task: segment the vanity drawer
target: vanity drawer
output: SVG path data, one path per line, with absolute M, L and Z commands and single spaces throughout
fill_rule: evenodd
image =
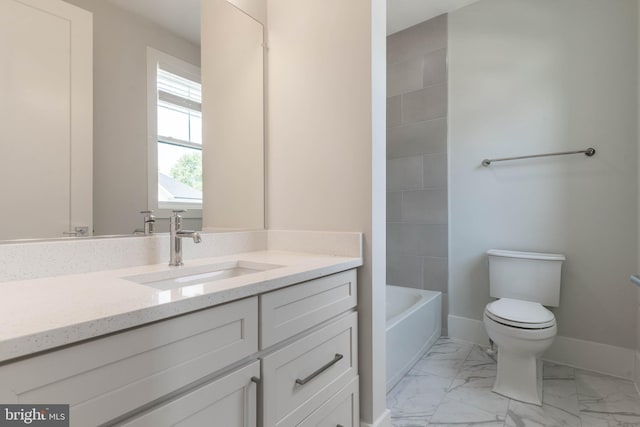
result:
M 347 427 L 357 427 L 359 424 L 359 382 L 357 376 L 344 388 L 321 406 L 296 427 L 334 427 L 338 426 Z
M 257 351 L 258 332 L 257 323 L 257 296 L 166 320 L 5 365 L 0 367 L 0 401 L 7 403 L 65 403 L 71 405 L 71 425 L 79 427 L 99 424 L 111 420 L 215 372 Z
M 195 427 L 211 426 L 238 427 L 256 427 L 257 423 L 256 398 L 256 384 L 251 380 L 260 376 L 260 368 L 258 360 L 250 364 L 184 394 L 166 403 L 160 405 L 132 419 L 117 425 L 119 427 L 162 427 L 166 426 Z
M 357 374 L 357 313 L 353 312 L 263 358 L 263 411 L 264 427 L 294 427 L 349 383 Z
M 356 285 L 356 269 L 351 270 L 309 281 L 282 289 L 264 294 L 260 296 L 261 317 L 260 328 L 261 348 L 263 349 L 323 322 L 356 306 L 357 302 Z

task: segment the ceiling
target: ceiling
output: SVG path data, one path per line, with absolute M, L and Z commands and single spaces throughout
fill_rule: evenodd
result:
M 135 14 L 140 15 L 166 29 L 200 46 L 200 0 L 108 0 L 113 4 L 119 7 Z
M 139 15 L 179 35 L 196 44 L 200 45 L 200 0 L 109 0 L 114 5 Z M 442 14 L 461 8 L 478 0 L 387 0 L 387 34 L 392 34 Z
M 387 35 L 397 32 L 442 14 L 461 8 L 479 0 L 387 0 Z

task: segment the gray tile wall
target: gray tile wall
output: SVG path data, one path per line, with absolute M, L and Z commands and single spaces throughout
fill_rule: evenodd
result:
M 387 284 L 439 291 L 443 292 L 443 329 L 446 334 L 448 276 L 447 145 L 447 75 L 446 58 L 447 36 L 447 15 L 437 17 L 387 37 L 387 246 Z

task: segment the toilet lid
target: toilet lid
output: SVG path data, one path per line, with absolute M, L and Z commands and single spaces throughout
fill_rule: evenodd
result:
M 532 302 L 506 298 L 502 298 L 487 305 L 486 312 L 488 316 L 497 322 L 517 327 L 531 329 L 539 329 L 553 326 L 556 322 L 553 313 L 540 304 Z

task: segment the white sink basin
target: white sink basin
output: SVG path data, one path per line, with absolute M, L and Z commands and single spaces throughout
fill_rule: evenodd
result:
M 234 277 L 257 273 L 277 268 L 284 266 L 274 264 L 258 263 L 247 261 L 229 261 L 229 262 L 184 268 L 178 268 L 168 271 L 125 277 L 124 279 L 161 290 L 167 290 L 202 284 Z

